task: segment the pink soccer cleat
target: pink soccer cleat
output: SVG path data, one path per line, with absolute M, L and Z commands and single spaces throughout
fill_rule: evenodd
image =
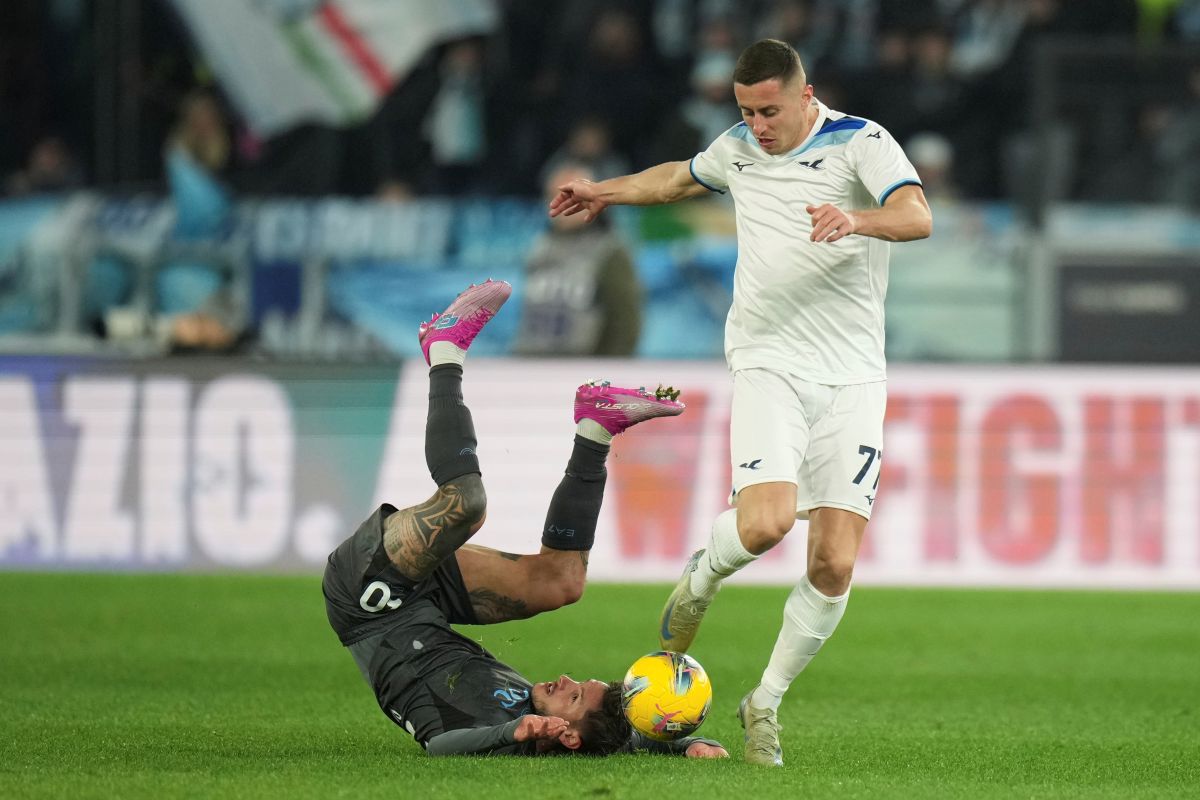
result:
M 489 279 L 482 284 L 473 284 L 459 295 L 444 312 L 432 314 L 431 321 L 420 323 L 418 336 L 426 361 L 430 363 L 430 346 L 439 341 L 447 341 L 466 351 L 476 336 L 487 322 L 492 319 L 511 294 L 512 286 L 505 281 L 494 281 Z
M 660 387 L 652 393 L 643 388 L 633 389 L 614 387 L 607 381 L 589 381 L 577 389 L 574 407 L 574 419 L 576 423 L 585 418 L 595 421 L 611 434 L 615 435 L 640 422 L 661 416 L 677 416 L 684 411 L 685 405 L 677 401 L 680 391 L 669 387 Z

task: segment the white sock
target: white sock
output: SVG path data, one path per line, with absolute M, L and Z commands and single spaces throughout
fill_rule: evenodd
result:
M 577 425 L 576 434 L 585 438 L 606 445 L 610 445 L 614 437 L 599 423 L 589 418 L 582 418 Z
M 826 596 L 814 588 L 806 575 L 789 596 L 784 607 L 783 623 L 769 662 L 751 701 L 752 705 L 758 708 L 778 709 L 784 695 L 793 681 L 808 664 L 835 630 L 845 611 L 850 590 L 837 597 Z
M 461 366 L 464 364 L 467 351 L 458 347 L 451 342 L 442 340 L 432 343 L 429 349 L 430 367 L 446 364 L 457 364 Z
M 741 541 L 737 529 L 736 509 L 729 509 L 718 516 L 713 525 L 711 537 L 705 553 L 699 560 L 696 569 L 692 572 L 690 581 L 691 591 L 698 596 L 709 597 L 715 593 L 723 580 L 753 561 L 758 557 L 746 550 Z

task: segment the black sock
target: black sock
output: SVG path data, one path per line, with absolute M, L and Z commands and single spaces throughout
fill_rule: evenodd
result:
M 576 435 L 573 450 L 564 475 L 552 498 L 543 528 L 542 545 L 559 550 L 586 551 L 591 549 L 594 542 L 596 525 L 602 502 L 607 473 L 605 461 L 610 447 Z
M 425 455 L 430 474 L 439 486 L 462 475 L 481 472 L 476 452 L 477 441 L 470 412 L 463 400 L 462 389 L 463 367 L 456 364 L 444 364 L 432 367 L 429 374 L 430 383 L 428 412 L 425 437 Z

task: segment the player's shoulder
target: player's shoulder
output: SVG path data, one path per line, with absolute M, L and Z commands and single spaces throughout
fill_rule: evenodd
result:
M 822 135 L 830 135 L 839 134 L 838 138 L 848 142 L 859 142 L 867 140 L 881 140 L 885 138 L 891 138 L 890 134 L 882 125 L 875 121 L 865 117 L 855 116 L 829 108 L 825 121 L 817 134 Z

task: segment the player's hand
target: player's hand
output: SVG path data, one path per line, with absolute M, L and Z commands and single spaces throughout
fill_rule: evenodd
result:
M 559 216 L 570 216 L 581 212 L 585 214 L 585 221 L 590 223 L 609 205 L 599 198 L 595 183 L 586 179 L 578 179 L 559 186 L 558 193 L 551 201 L 549 207 L 549 216 L 553 218 Z
M 515 741 L 522 742 L 538 740 L 555 741 L 568 727 L 567 720 L 557 717 L 534 715 L 524 715 L 520 719 L 514 735 Z
M 856 226 L 852 216 L 831 204 L 824 204 L 820 206 L 806 206 L 806 210 L 812 217 L 812 232 L 809 240 L 815 242 L 826 242 L 831 243 L 855 232 Z
M 685 752 L 686 757 L 691 758 L 704 758 L 708 759 L 717 758 L 725 758 L 729 756 L 728 752 L 722 747 L 701 742 L 694 742 L 689 746 Z

